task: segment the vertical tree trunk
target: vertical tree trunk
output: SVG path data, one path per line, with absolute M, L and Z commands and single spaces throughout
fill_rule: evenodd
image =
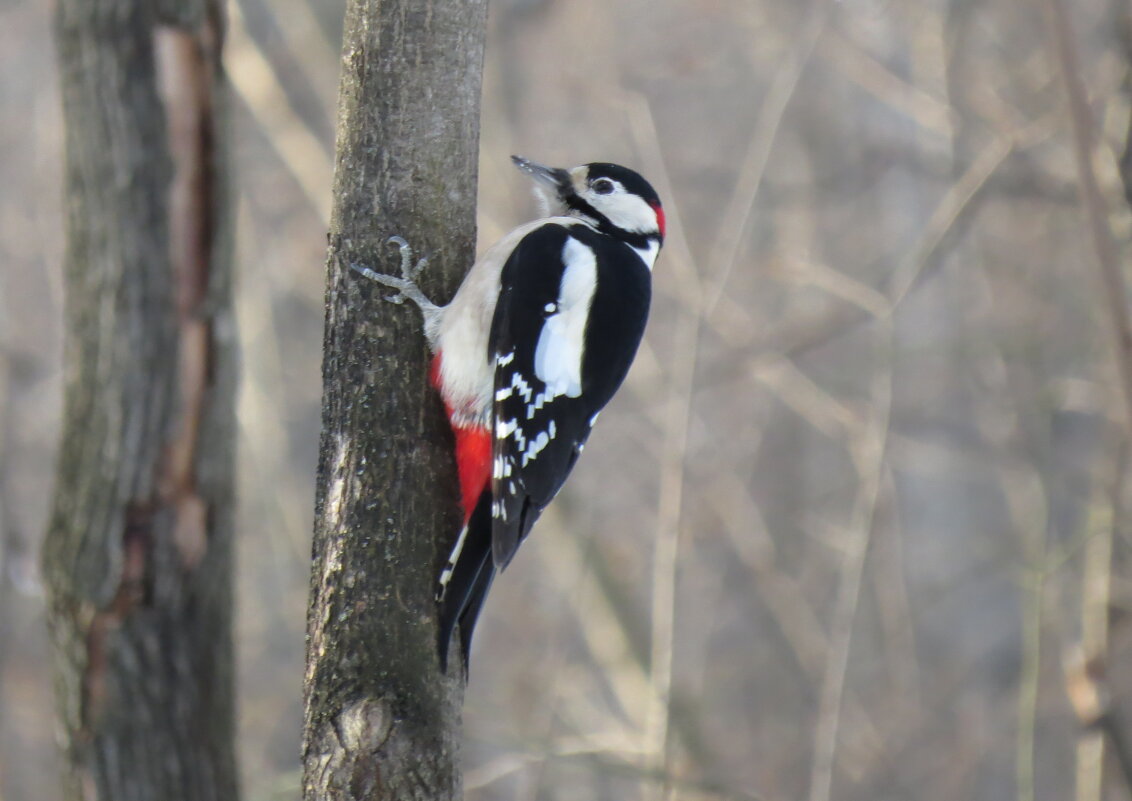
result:
M 151 801 L 234 799 L 237 794 L 233 736 L 231 601 L 234 361 L 227 202 L 219 143 L 221 14 L 218 0 L 166 4 L 142 0 L 59 0 L 55 24 L 66 126 L 68 238 L 66 252 L 65 419 L 54 510 L 44 552 L 69 798 Z
M 428 355 L 417 310 L 384 302 L 385 292 L 348 271 L 348 263 L 363 263 L 387 272 L 399 271 L 397 252 L 386 240 L 394 234 L 405 238 L 432 263 L 422 277 L 424 290 L 445 301 L 473 259 L 480 93 L 486 0 L 350 0 L 346 20 L 329 259 L 323 375 L 324 391 L 305 693 L 304 790 L 306 799 L 449 799 L 461 797 L 457 759 L 462 681 L 461 666 L 452 665 L 448 677 L 439 673 L 434 588 L 439 569 L 460 524 L 451 439 L 440 404 L 427 382 Z

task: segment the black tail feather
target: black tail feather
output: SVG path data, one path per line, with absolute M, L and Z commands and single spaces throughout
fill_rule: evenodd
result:
M 459 624 L 461 630 L 460 635 L 466 678 L 471 638 L 479 612 L 492 582 L 495 570 L 491 555 L 491 491 L 484 491 L 468 521 L 463 547 L 440 598 L 438 645 L 441 670 L 447 672 L 449 646 L 454 629 Z
M 469 671 L 471 640 L 478 617 L 494 578 L 496 571 L 489 550 L 484 557 L 466 606 L 460 617 L 460 639 L 464 657 L 464 664 L 465 680 L 467 680 Z

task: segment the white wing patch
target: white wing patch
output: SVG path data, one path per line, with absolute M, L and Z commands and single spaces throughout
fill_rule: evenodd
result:
M 534 362 L 535 373 L 544 383 L 552 398 L 561 395 L 577 398 L 581 393 L 581 367 L 583 355 L 585 329 L 597 281 L 596 259 L 593 250 L 575 238 L 569 236 L 563 249 L 563 261 L 566 266 L 561 281 L 556 307 L 557 311 L 546 319 L 537 344 Z
M 530 440 L 527 448 L 522 455 L 521 467 L 526 467 L 528 463 L 536 457 L 546 446 L 549 442 L 551 438 L 548 431 L 542 431 L 534 439 Z

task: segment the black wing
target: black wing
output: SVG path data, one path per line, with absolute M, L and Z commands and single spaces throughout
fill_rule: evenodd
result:
M 652 286 L 648 269 L 629 247 L 580 224 L 568 228 L 552 223 L 529 233 L 512 253 L 502 272 L 502 289 L 494 317 L 490 347 L 495 365 L 495 398 L 493 414 L 492 549 L 495 566 L 505 567 L 543 510 L 556 495 L 578 458 L 596 417 L 623 381 L 643 335 Z M 565 372 L 579 380 L 568 380 L 555 368 L 556 358 L 545 353 L 558 353 L 557 363 L 574 363 Z M 571 264 L 575 265 L 568 288 L 563 280 Z M 592 271 L 592 289 L 584 291 Z

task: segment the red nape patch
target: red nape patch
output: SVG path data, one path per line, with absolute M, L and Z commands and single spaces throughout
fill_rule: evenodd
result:
M 660 203 L 658 202 L 651 205 L 656 215 L 658 229 L 662 239 L 666 234 L 666 220 L 664 211 Z
M 462 502 L 466 524 L 488 481 L 492 454 L 492 441 L 490 429 L 479 426 L 452 426 L 456 443 L 456 459 L 460 483 Z

